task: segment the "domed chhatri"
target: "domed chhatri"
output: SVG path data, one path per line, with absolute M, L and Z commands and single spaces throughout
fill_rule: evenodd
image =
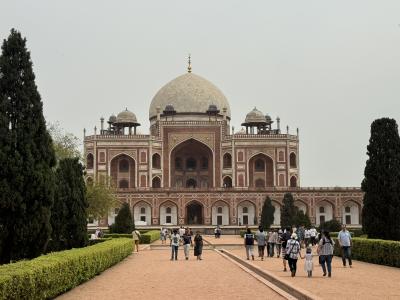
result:
M 229 102 L 221 91 L 213 84 L 202 77 L 192 73 L 187 73 L 174 79 L 162 87 L 156 94 L 152 100 L 149 111 L 149 119 L 154 119 L 157 115 L 157 107 L 165 108 L 168 104 L 173 106 L 177 114 L 187 114 L 202 113 L 205 115 L 211 104 L 215 106 L 220 110 L 226 107 L 226 115 L 230 120 L 230 109 Z
M 117 115 L 115 123 L 120 124 L 138 124 L 136 116 L 133 112 L 128 111 L 126 107 L 126 110 L 121 112 Z
M 266 119 L 263 113 L 260 111 L 255 107 L 254 108 L 254 109 L 247 114 L 245 120 L 246 121 L 242 124 L 259 123 L 266 123 Z
M 109 117 L 108 123 L 111 124 L 113 124 L 117 121 L 117 117 L 113 114 Z

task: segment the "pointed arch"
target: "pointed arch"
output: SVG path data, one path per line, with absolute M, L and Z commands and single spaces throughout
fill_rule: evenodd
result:
M 274 186 L 274 160 L 268 155 L 264 153 L 260 152 L 251 156 L 248 161 L 249 183 L 249 187 L 270 187 Z M 261 183 L 264 186 L 260 186 Z
M 119 188 L 122 181 L 123 183 L 123 188 L 134 188 L 136 185 L 135 177 L 136 171 L 136 165 L 135 161 L 131 156 L 121 153 L 116 155 L 111 159 L 110 164 L 110 172 L 112 183 L 115 186 Z M 125 180 L 128 184 L 126 185 Z
M 185 187 L 189 188 L 198 187 L 206 188 L 207 187 L 215 187 L 215 170 L 214 166 L 215 162 L 215 155 L 212 149 L 205 143 L 195 138 L 189 138 L 182 141 L 173 147 L 169 155 L 170 159 L 169 162 L 170 166 L 169 171 L 169 181 L 171 187 Z M 190 176 L 186 173 L 190 171 Z M 218 177 L 218 182 L 220 181 Z

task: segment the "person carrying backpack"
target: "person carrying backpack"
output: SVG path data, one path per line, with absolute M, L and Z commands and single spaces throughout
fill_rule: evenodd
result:
M 248 227 L 244 236 L 244 244 L 246 251 L 247 260 L 249 260 L 250 256 L 252 257 L 252 260 L 254 260 L 254 250 L 253 252 L 254 244 L 254 235 Z
M 171 261 L 175 259 L 176 260 L 177 260 L 179 244 L 180 240 L 180 235 L 179 235 L 177 230 L 175 229 L 174 228 L 173 233 L 170 238 L 170 244 L 172 252 L 171 253 Z
M 334 248 L 334 242 L 330 236 L 330 234 L 328 231 L 324 231 L 321 236 L 321 238 L 319 242 L 317 252 L 320 257 L 320 262 L 323 272 L 323 276 L 326 276 L 326 271 L 328 271 L 328 277 L 331 277 L 331 272 L 332 270 L 331 265 Z
M 283 271 L 286 272 L 287 270 L 287 266 L 285 257 L 286 253 L 286 251 L 287 241 L 290 239 L 291 235 L 291 228 L 289 227 L 287 228 L 286 228 L 285 232 L 280 235 L 281 247 L 281 253 L 284 269 Z

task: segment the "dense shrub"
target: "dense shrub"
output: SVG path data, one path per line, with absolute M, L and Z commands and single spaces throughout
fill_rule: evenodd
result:
M 134 224 L 133 218 L 128 204 L 127 203 L 123 203 L 115 219 L 115 223 L 113 224 L 109 227 L 110 233 L 124 233 L 129 234 L 135 229 Z
M 358 260 L 371 263 L 390 266 L 395 267 L 400 267 L 400 242 L 396 241 L 392 241 L 375 239 L 353 238 L 352 240 L 353 244 L 352 251 L 352 258 Z M 341 250 L 338 242 L 335 237 L 335 249 L 334 254 L 340 256 L 341 256 Z
M 321 231 L 326 230 L 330 232 L 337 232 L 341 230 L 341 223 L 337 220 L 333 219 L 328 221 L 327 221 L 320 224 L 319 229 Z
M 152 230 L 140 235 L 140 243 L 145 244 L 149 244 L 159 239 L 160 239 L 160 231 L 158 230 Z
M 128 239 L 112 239 L 92 246 L 52 253 L 38 257 L 29 261 L 21 261 L 16 263 L 0 266 L 0 299 L 45 299 L 52 298 L 92 278 L 106 269 L 122 260 L 133 252 L 132 241 Z

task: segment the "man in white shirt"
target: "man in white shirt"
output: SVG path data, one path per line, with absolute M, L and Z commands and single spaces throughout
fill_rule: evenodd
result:
M 184 235 L 185 231 L 185 230 L 182 225 L 179 229 L 179 235 L 182 236 Z
M 314 246 L 316 244 L 316 240 L 317 230 L 313 227 L 309 230 L 310 232 L 310 236 L 312 245 Z
M 309 229 L 305 229 L 304 236 L 305 240 L 305 244 L 306 248 L 307 248 L 310 242 L 311 238 L 310 231 Z
M 180 240 L 180 236 L 177 229 L 175 229 L 174 228 L 173 233 L 170 238 L 170 244 L 172 252 L 171 253 L 171 261 L 175 259 L 176 260 L 177 260 L 179 244 Z
M 338 233 L 338 237 L 339 245 L 341 246 L 342 250 L 342 258 L 343 266 L 346 267 L 346 258 L 348 259 L 350 268 L 352 267 L 351 252 L 352 241 L 350 232 L 346 230 L 346 226 L 344 223 L 342 226 L 342 230 Z

